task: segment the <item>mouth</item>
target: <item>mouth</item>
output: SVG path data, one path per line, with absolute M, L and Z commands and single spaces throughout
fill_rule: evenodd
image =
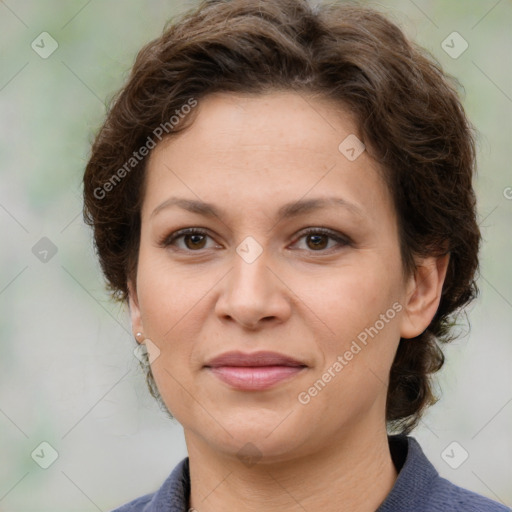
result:
M 303 372 L 308 366 L 304 363 L 288 356 L 272 352 L 259 352 L 251 354 L 247 354 L 240 352 L 227 352 L 209 361 L 205 367 L 211 374 L 233 388 L 248 391 L 260 391 L 274 386 L 279 383 L 292 378 Z

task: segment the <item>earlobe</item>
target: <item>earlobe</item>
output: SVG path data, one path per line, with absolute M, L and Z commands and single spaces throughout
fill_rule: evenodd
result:
M 143 329 L 140 310 L 139 305 L 137 294 L 134 286 L 130 280 L 127 285 L 129 293 L 128 295 L 129 305 L 129 311 L 131 319 L 133 333 L 138 342 L 141 342 L 137 337 L 137 333 L 144 333 Z
M 439 306 L 450 257 L 449 253 L 439 257 L 429 257 L 418 262 L 414 275 L 410 277 L 400 334 L 401 338 L 413 338 L 423 333 L 430 323 L 436 312 Z

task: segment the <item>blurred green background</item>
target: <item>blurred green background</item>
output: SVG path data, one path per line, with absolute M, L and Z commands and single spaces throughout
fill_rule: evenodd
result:
M 82 223 L 81 181 L 91 142 L 105 115 L 105 104 L 123 83 L 140 47 L 160 34 L 166 20 L 193 6 L 195 2 L 134 0 L 8 0 L 0 1 L 0 224 L 2 236 L 0 262 L 0 512 L 107 511 L 138 496 L 156 490 L 186 453 L 181 425 L 169 420 L 149 395 L 136 357 L 126 310 L 109 302 L 94 254 L 89 229 Z M 466 111 L 479 132 L 479 175 L 476 183 L 481 228 L 484 236 L 479 299 L 469 308 L 470 332 L 467 324 L 461 326 L 462 337 L 447 348 L 447 364 L 438 379 L 444 397 L 426 416 L 414 434 L 441 475 L 460 485 L 512 506 L 512 274 L 510 270 L 512 209 L 511 135 L 512 103 L 512 2 L 508 0 L 394 0 L 386 2 L 359 2 L 383 10 L 414 40 L 429 50 L 448 73 L 458 78 L 465 88 L 461 92 Z M 455 470 L 440 455 L 455 440 L 470 454 L 467 460 Z M 456 30 L 469 45 L 461 55 L 447 54 L 441 43 Z M 46 469 L 41 467 L 59 457 Z

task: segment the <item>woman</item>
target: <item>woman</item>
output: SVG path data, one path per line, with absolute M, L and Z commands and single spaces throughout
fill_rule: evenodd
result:
M 368 511 L 507 510 L 501 505 L 441 479 L 410 434 L 425 408 L 435 402 L 429 377 L 444 364 L 438 342 L 448 341 L 454 313 L 475 298 L 479 240 L 472 179 L 475 163 L 474 135 L 453 86 L 437 65 L 386 18 L 372 10 L 352 5 L 312 7 L 305 0 L 206 1 L 140 51 L 128 82 L 117 97 L 94 144 L 84 177 L 85 220 L 92 226 L 101 265 L 114 298 L 129 303 L 134 338 L 147 349 L 149 389 L 183 426 L 188 453 L 159 489 L 116 510 L 121 511 Z

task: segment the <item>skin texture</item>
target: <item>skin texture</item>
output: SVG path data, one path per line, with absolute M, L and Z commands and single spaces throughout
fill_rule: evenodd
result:
M 151 368 L 164 402 L 183 427 L 189 455 L 192 486 L 190 505 L 199 511 L 341 510 L 374 511 L 390 492 L 396 477 L 386 438 L 385 409 L 388 374 L 401 336 L 408 339 L 425 331 L 438 306 L 448 258 L 419 260 L 415 275 L 403 276 L 396 217 L 391 197 L 367 151 L 351 162 L 337 149 L 341 141 L 358 130 L 348 113 L 326 100 L 290 92 L 275 92 L 264 95 L 213 94 L 200 101 L 196 118 L 188 130 L 160 144 L 152 151 L 147 168 L 147 186 L 143 203 L 140 251 L 136 283 L 130 283 L 130 310 L 134 334 L 140 330 L 160 351 Z M 308 365 L 301 373 L 264 391 L 243 391 L 232 388 L 203 368 L 207 360 L 231 349 L 249 352 L 269 350 L 292 356 Z M 353 340 L 397 303 L 400 309 L 368 343 L 305 405 L 297 397 L 310 388 L 350 347 Z M 278 221 L 277 210 L 287 202 L 332 196 L 356 205 L 359 214 L 345 206 L 332 205 Z M 173 206 L 151 213 L 171 196 L 213 203 L 224 215 L 209 217 Z M 263 250 L 259 257 L 249 264 L 235 250 L 250 235 Z M 178 230 L 189 227 L 204 228 L 208 237 L 181 237 L 166 247 L 159 242 Z M 303 235 L 304 228 L 325 227 L 351 240 L 345 244 L 319 234 Z M 257 454 L 250 464 L 239 456 L 245 452 Z

